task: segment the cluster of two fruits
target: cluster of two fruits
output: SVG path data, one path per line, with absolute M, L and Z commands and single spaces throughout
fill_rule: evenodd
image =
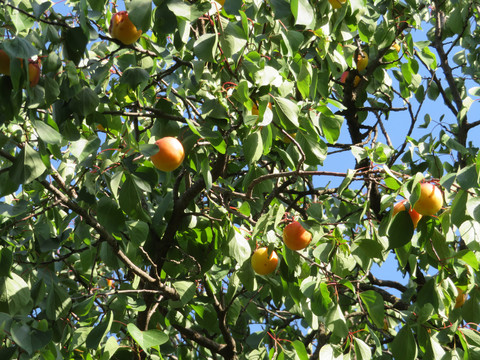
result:
M 28 65 L 28 74 L 29 84 L 31 88 L 37 85 L 40 79 L 40 68 L 39 61 L 35 61 L 30 58 Z M 0 49 L 0 73 L 5 75 L 10 76 L 11 72 L 11 61 L 9 56 L 4 49 Z M 23 69 L 23 59 L 20 59 L 20 64 Z
M 415 229 L 418 223 L 423 216 L 431 216 L 437 213 L 442 207 L 443 203 L 443 199 L 441 190 L 433 184 L 427 183 L 421 183 L 421 190 L 419 199 L 415 203 L 413 207 L 409 206 L 407 200 L 403 200 L 395 204 L 393 210 L 393 216 L 395 216 L 398 212 L 406 210 L 408 206 L 408 211 L 414 227 Z M 462 289 L 457 286 L 457 294 L 454 307 L 456 309 L 462 307 L 469 295 Z
M 443 200 L 442 193 L 440 189 L 434 185 L 429 183 L 422 183 L 420 188 L 421 190 L 419 199 L 415 203 L 413 207 L 410 205 L 408 211 L 413 223 L 415 229 L 422 216 L 430 216 L 436 214 L 441 208 L 443 204 Z M 407 200 L 403 200 L 394 204 L 393 213 L 394 217 L 398 212 L 407 210 Z
M 359 73 L 366 69 L 369 59 L 368 54 L 364 51 L 358 51 L 355 60 L 358 73 Z M 349 76 L 350 73 L 347 69 L 342 75 L 340 79 L 340 83 L 344 84 Z M 356 75 L 353 81 L 353 87 L 357 87 L 361 80 L 360 76 Z
M 293 221 L 284 228 L 283 233 L 283 239 L 285 246 L 291 250 L 302 250 L 308 246 L 312 239 L 312 234 L 305 229 L 298 221 Z M 267 247 L 259 247 L 254 252 L 251 258 L 251 265 L 255 272 L 260 275 L 266 275 L 271 273 L 276 269 L 279 259 L 277 254 L 273 249 L 270 253 Z
M 141 30 L 137 30 L 133 23 L 129 20 L 127 11 L 122 11 L 113 15 L 110 23 L 109 32 L 113 38 L 117 39 L 126 45 L 130 45 L 138 40 L 142 32 Z M 40 64 L 38 60 L 29 59 L 28 64 L 28 79 L 30 87 L 33 87 L 37 85 L 40 79 L 40 72 L 41 74 Z M 0 74 L 11 76 L 11 61 L 10 57 L 4 49 L 0 49 Z M 23 68 L 23 59 L 20 59 L 21 68 Z

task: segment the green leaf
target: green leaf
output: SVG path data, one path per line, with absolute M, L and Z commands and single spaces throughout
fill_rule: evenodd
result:
M 333 144 L 337 141 L 340 135 L 340 131 L 343 124 L 344 117 L 336 115 L 328 116 L 322 113 L 320 115 L 320 124 L 322 128 L 322 131 L 328 143 Z
M 325 319 L 325 323 L 328 329 L 333 332 L 333 334 L 340 338 L 345 338 L 348 334 L 348 327 L 346 321 L 339 304 L 335 304 L 327 313 Z
M 104 349 L 103 356 L 107 359 L 111 359 L 119 347 L 118 341 L 117 340 L 115 336 L 110 336 L 107 341 L 104 347 Z
M 448 134 L 443 134 L 441 140 L 442 143 L 449 148 L 458 152 L 463 155 L 467 155 L 469 152 L 466 148 L 454 139 L 447 135 Z
M 128 11 L 129 18 L 133 23 L 136 27 L 136 28 L 141 30 L 145 33 L 150 28 L 150 24 L 152 9 L 152 2 L 149 0 L 136 0 L 134 1 L 126 2 L 126 6 Z
M 456 176 L 457 181 L 461 187 L 465 190 L 467 190 L 473 187 L 477 187 L 478 185 L 478 177 L 475 164 L 472 164 L 468 166 L 464 168 L 463 168 L 457 172 L 457 178 Z
M 312 81 L 312 67 L 310 63 L 304 59 L 302 59 L 300 70 L 300 71 L 297 77 L 297 83 L 296 83 L 299 91 L 304 99 L 308 98 Z
M 229 22 L 224 31 L 220 35 L 220 40 L 221 46 L 225 56 L 229 58 L 241 51 L 247 43 L 247 38 L 242 28 Z
M 382 259 L 382 254 L 384 250 L 381 244 L 377 241 L 369 239 L 364 239 L 360 238 L 355 240 L 351 248 L 351 253 L 356 259 L 360 266 L 364 269 L 368 269 L 371 265 L 373 259 Z
M 5 247 L 1 249 L 0 250 L 0 276 L 9 276 L 10 274 L 10 270 L 12 266 L 13 262 L 13 252 L 9 248 Z
M 439 302 L 439 298 L 437 289 L 437 285 L 434 278 L 427 279 L 427 281 L 418 293 L 417 296 L 417 302 L 416 304 L 420 310 L 426 309 L 427 304 L 432 305 L 434 309 L 438 308 Z M 434 312 L 428 310 L 427 313 Z M 424 320 L 426 321 L 428 319 L 428 318 Z
M 353 179 L 356 173 L 356 171 L 352 169 L 348 169 L 347 172 L 347 174 L 343 180 L 338 188 L 338 195 L 340 196 L 345 189 L 349 186 Z
M 340 360 L 344 359 L 342 351 L 337 347 L 331 344 L 326 343 L 320 350 L 319 355 L 319 359 L 324 360 Z
M 401 211 L 395 215 L 388 230 L 389 245 L 389 249 L 398 248 L 410 242 L 412 238 L 414 231 L 413 223 L 408 211 Z
M 106 197 L 101 197 L 97 204 L 97 218 L 100 224 L 105 227 L 106 230 L 110 232 L 116 232 L 121 231 L 125 224 L 125 220 L 123 212 L 119 208 L 116 203 L 116 202 Z
M 462 223 L 459 229 L 460 235 L 465 242 L 468 248 L 473 251 L 480 251 L 480 244 L 479 240 L 480 238 L 480 223 L 470 220 L 468 220 Z
M 365 342 L 358 338 L 354 338 L 355 342 L 354 348 L 355 350 L 356 360 L 370 360 L 372 357 L 371 350 L 370 348 Z
M 301 360 L 308 360 L 309 357 L 308 356 L 305 346 L 302 341 L 296 340 L 292 342 L 292 344 L 296 352 L 297 357 Z
M 122 209 L 129 217 L 147 222 L 151 221 L 146 212 L 143 208 L 142 203 L 142 198 L 140 195 L 140 191 L 136 185 L 132 175 L 126 175 L 126 179 L 121 188 L 119 194 L 119 203 Z
M 135 245 L 139 246 L 143 246 L 143 245 L 147 239 L 149 234 L 149 228 L 148 224 L 142 221 L 136 220 L 132 220 L 127 222 L 127 226 L 128 232 L 130 239 Z
M 464 30 L 464 20 L 462 14 L 463 7 L 454 7 L 452 11 L 450 12 L 446 22 L 446 27 L 450 29 L 454 34 L 461 34 Z
M 451 212 L 451 219 L 452 223 L 459 227 L 467 218 L 466 210 L 468 195 L 466 191 L 460 189 L 456 195 L 452 203 Z
M 326 158 L 328 149 L 326 144 L 319 138 L 314 134 L 303 132 L 298 132 L 295 139 L 302 149 L 305 154 L 306 158 L 306 163 L 313 166 L 317 165 L 321 165 Z
M 230 238 L 228 243 L 229 255 L 233 257 L 237 261 L 239 265 L 242 265 L 245 261 L 249 259 L 251 254 L 251 249 L 249 243 L 237 230 L 233 229 L 230 232 Z
M 68 26 L 64 31 L 63 38 L 64 36 L 64 44 L 66 52 L 66 55 L 69 60 L 72 60 L 75 65 L 78 65 L 80 61 L 83 56 L 87 46 L 89 40 L 83 31 L 81 27 L 76 27 L 72 28 Z
M 31 182 L 43 174 L 46 168 L 39 153 L 32 148 L 26 143 L 24 147 L 16 157 L 12 166 L 9 173 L 12 180 L 18 184 L 23 184 Z
M 211 8 L 211 4 L 207 3 L 200 3 L 190 4 L 184 1 L 180 0 L 170 1 L 167 4 L 169 10 L 175 14 L 176 16 L 189 22 L 193 21 L 197 19 L 205 13 Z
M 281 80 L 281 76 L 278 70 L 273 67 L 269 66 L 265 66 L 264 68 L 260 69 L 254 74 L 255 80 L 259 87 L 260 86 L 267 86 L 276 83 L 280 78 Z
M 156 7 L 155 14 L 155 19 L 153 29 L 154 32 L 161 35 L 164 34 L 169 34 L 174 33 L 177 28 L 177 19 L 175 15 L 168 7 L 167 2 L 161 2 L 159 6 Z
M 417 360 L 417 345 L 414 337 L 409 327 L 407 326 L 403 326 L 394 338 L 393 342 L 389 345 L 395 358 L 405 360 Z
M 477 331 L 475 331 L 471 329 L 466 328 L 462 328 L 461 332 L 463 336 L 465 336 L 466 339 L 469 345 L 474 345 L 472 346 L 480 347 L 480 336 Z
M 275 105 L 276 103 L 275 109 L 277 114 L 282 121 L 282 122 L 286 124 L 290 127 L 290 126 L 294 126 L 295 128 L 299 128 L 298 113 L 298 108 L 296 104 L 290 100 L 278 97 L 274 97 Z
M 147 353 L 150 348 L 161 345 L 167 342 L 169 339 L 168 335 L 162 331 L 158 330 L 154 330 L 140 331 L 134 324 L 130 323 L 126 326 L 128 331 L 132 337 L 141 348 Z
M 72 300 L 67 291 L 56 283 L 52 281 L 52 286 L 50 287 L 46 301 L 47 302 L 46 311 L 47 318 L 55 321 L 61 318 L 66 316 L 70 310 L 72 306 Z
M 215 62 L 215 56 L 218 42 L 218 38 L 216 34 L 204 34 L 197 39 L 194 44 L 194 52 L 197 57 L 202 61 Z
M 360 297 L 366 309 L 374 324 L 379 328 L 383 328 L 384 321 L 385 315 L 384 306 L 384 302 L 382 296 L 378 293 L 372 290 L 368 290 L 360 293 Z
M 29 354 L 32 354 L 33 352 L 31 332 L 31 328 L 26 324 L 14 323 L 11 328 L 11 334 L 13 341 Z
M 263 153 L 263 140 L 260 131 L 256 131 L 247 136 L 243 148 L 245 157 L 249 164 L 253 164 L 260 159 Z
M 50 126 L 41 121 L 34 121 L 33 124 L 34 122 L 35 129 L 39 137 L 45 142 L 49 144 L 52 144 L 61 145 L 62 141 L 62 137 L 60 133 L 56 130 Z
M 477 221 L 478 222 L 480 222 L 480 198 L 472 197 L 470 197 L 467 202 L 466 211 L 467 209 L 467 214 Z
M 71 351 L 73 351 L 83 345 L 86 341 L 88 334 L 92 331 L 93 327 L 80 327 L 75 329 L 71 338 L 72 339 L 69 345 L 70 352 Z
M 70 105 L 73 110 L 78 113 L 84 117 L 94 113 L 99 105 L 100 101 L 97 95 L 94 91 L 87 87 L 83 87 L 75 96 L 71 101 Z
M 26 38 L 20 36 L 16 36 L 12 39 L 9 39 L 2 42 L 3 49 L 12 57 L 27 59 L 31 58 L 36 55 L 37 55 L 38 51 Z
M 101 322 L 95 326 L 91 332 L 87 335 L 86 344 L 87 348 L 92 349 L 97 349 L 104 338 L 109 332 L 113 322 L 113 314 L 110 310 L 103 318 Z
M 467 250 L 461 250 L 455 254 L 455 258 L 456 257 L 462 260 L 467 264 L 477 271 L 480 269 L 480 264 L 476 257 L 475 253 L 471 251 Z
M 11 315 L 22 314 L 27 314 L 31 311 L 32 303 L 29 286 L 20 276 L 12 272 L 9 277 L 0 277 L 0 312 L 4 312 Z
M 184 281 L 177 281 L 173 283 L 173 286 L 179 294 L 182 305 L 186 305 L 188 303 L 194 298 L 196 291 L 196 285 L 194 282 Z
M 319 287 L 316 288 L 314 292 L 312 301 L 311 305 L 313 313 L 318 316 L 323 316 L 328 310 L 332 301 L 329 290 L 328 289 L 328 285 L 324 283 L 320 283 Z
M 134 68 L 129 68 L 124 71 L 121 78 L 120 79 L 120 83 L 123 84 L 128 84 L 132 89 L 136 89 L 136 87 L 143 83 L 148 81 L 150 77 L 149 73 L 144 69 L 143 68 L 133 67 Z
M 294 16 L 296 25 L 304 25 L 308 26 L 313 22 L 314 18 L 314 13 L 315 13 L 313 9 L 307 0 L 291 0 L 290 4 L 292 13 Z

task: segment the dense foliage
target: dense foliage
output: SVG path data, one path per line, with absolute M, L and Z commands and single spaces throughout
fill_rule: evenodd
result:
M 225 5 L 207 0 L 135 0 L 125 4 L 98 0 L 53 2 L 40 0 L 0 0 L 1 48 L 11 61 L 0 77 L 0 359 L 309 359 L 480 359 L 480 294 L 478 277 L 480 258 L 480 204 L 478 182 L 480 159 L 473 135 L 480 123 L 472 110 L 479 94 L 480 3 L 472 0 L 349 0 L 336 9 L 326 0 L 226 0 Z M 392 216 L 393 203 L 406 198 L 408 208 L 418 201 L 422 181 L 436 184 L 443 192 L 443 207 L 435 216 L 423 216 L 415 229 L 407 210 Z M 168 173 L 156 169 L 149 158 L 157 152 L 155 141 L 166 136 L 178 137 L 186 151 L 180 168 Z M 110 37 L 108 30 L 112 14 L 125 8 L 142 37 L 130 46 Z M 297 219 L 314 237 L 307 248 L 298 252 L 286 248 L 282 241 L 283 227 Z M 255 275 L 249 257 L 259 245 L 279 254 L 279 265 L 271 275 Z M 394 279 L 386 280 L 384 271 L 371 272 L 373 266 L 387 261 L 399 270 Z M 40 83 L 30 87 L 27 61 L 41 64 Z M 356 64 L 363 52 L 369 56 L 367 68 L 358 72 Z

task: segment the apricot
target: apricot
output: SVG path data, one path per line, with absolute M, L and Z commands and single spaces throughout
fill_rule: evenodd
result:
M 28 70 L 30 87 L 33 87 L 37 85 L 39 81 L 40 77 L 40 67 L 38 62 L 31 60 L 29 60 Z
M 10 75 L 10 59 L 7 53 L 2 49 L 0 51 L 0 74 Z
M 436 214 L 441 208 L 443 204 L 443 200 L 442 193 L 440 189 L 434 185 L 429 183 L 421 183 L 421 193 L 419 198 L 412 208 L 420 214 L 429 216 Z
M 408 211 L 413 223 L 414 227 L 415 228 L 416 228 L 418 223 L 422 217 L 422 215 L 420 214 L 411 207 L 410 207 L 409 211 Z M 407 210 L 406 209 L 406 200 L 402 200 L 402 201 L 395 203 L 393 209 L 393 216 L 395 216 L 398 212 Z
M 368 54 L 364 51 L 360 51 L 357 56 L 356 59 L 357 68 L 358 72 L 361 72 L 366 69 L 369 59 Z
M 256 249 L 251 258 L 252 267 L 255 272 L 260 275 L 266 275 L 272 273 L 276 269 L 278 262 L 278 256 L 274 250 L 271 253 L 269 257 L 267 246 Z
M 140 37 L 143 31 L 137 29 L 131 21 L 128 16 L 128 11 L 121 11 L 112 15 L 109 29 L 109 33 L 113 38 L 118 40 L 122 42 L 123 44 L 128 45 L 135 43 Z
M 302 250 L 308 246 L 312 239 L 312 234 L 303 228 L 303 227 L 298 221 L 294 221 L 289 224 L 284 228 L 283 233 L 283 240 L 287 248 L 294 250 Z
M 342 83 L 345 83 L 347 78 L 348 78 L 349 72 L 350 71 L 345 71 L 342 75 L 340 79 L 341 84 Z M 357 87 L 360 82 L 361 78 L 357 75 L 356 75 L 353 81 L 353 86 L 356 87 Z
M 334 9 L 337 9 L 341 8 L 344 3 L 345 5 L 346 0 L 328 0 L 331 5 Z
M 463 306 L 467 299 L 468 294 L 461 289 L 457 287 L 458 294 L 455 300 L 455 304 L 454 308 L 459 308 Z
M 182 163 L 184 159 L 185 155 L 184 149 L 182 143 L 177 139 L 173 137 L 165 137 L 156 141 L 159 151 L 150 158 L 152 162 L 156 168 L 162 171 L 169 172 L 174 170 L 178 168 Z

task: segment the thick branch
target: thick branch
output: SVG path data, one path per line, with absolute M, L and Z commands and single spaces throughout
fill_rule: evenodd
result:
M 368 273 L 368 278 L 373 285 L 375 285 L 393 288 L 402 292 L 403 292 L 407 291 L 407 287 L 395 281 L 377 279 L 372 273 Z
M 229 330 L 227 323 L 227 310 L 223 304 L 219 301 L 209 285 L 208 280 L 205 276 L 204 278 L 205 288 L 208 296 L 214 300 L 213 304 L 216 312 L 219 323 L 219 327 L 227 346 L 223 351 L 222 357 L 223 356 L 227 359 L 236 359 L 236 344 L 235 340 Z
M 368 284 L 360 283 L 362 284 L 359 284 L 361 290 L 365 291 L 366 290 L 373 290 L 380 294 L 384 300 L 392 304 L 394 308 L 398 309 L 399 310 L 406 310 L 409 308 L 409 304 L 404 302 L 400 299 L 386 291 L 376 286 L 375 286 Z

